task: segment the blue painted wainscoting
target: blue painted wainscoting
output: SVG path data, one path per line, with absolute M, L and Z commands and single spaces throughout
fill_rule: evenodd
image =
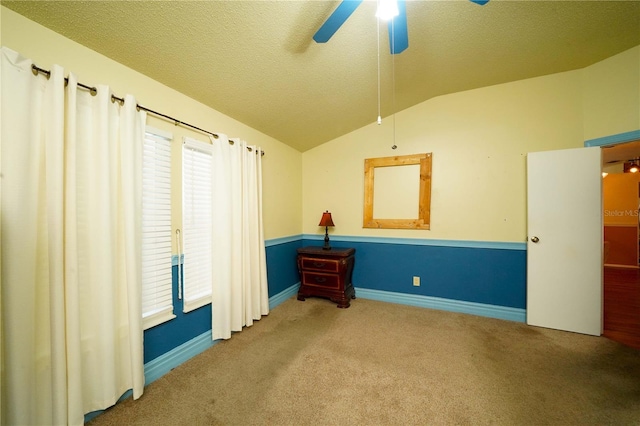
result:
M 331 237 L 331 247 L 354 247 L 356 251 L 353 281 L 357 297 L 472 314 L 524 322 L 526 303 L 526 243 L 510 243 L 361 237 L 338 237 Z M 303 246 L 322 244 L 323 236 L 303 235 Z M 413 286 L 413 276 L 420 276 L 420 287 Z
M 175 318 L 165 323 L 149 329 L 144 332 L 144 360 L 145 364 L 195 339 L 208 334 L 211 340 L 211 304 L 207 305 L 188 313 L 183 313 L 183 307 L 182 300 L 178 299 L 178 279 L 181 269 L 178 260 L 178 256 L 174 256 L 172 269 L 173 283 L 173 301 Z M 296 293 L 299 280 L 296 263 L 297 248 L 301 246 L 301 236 L 283 238 L 266 242 L 267 277 L 269 285 L 270 308 L 274 307 Z
M 356 247 L 356 258 L 353 276 L 357 297 L 519 321 L 525 321 L 526 293 L 526 243 L 474 242 L 411 239 L 333 236 L 331 240 L 332 247 Z M 173 274 L 175 319 L 144 331 L 144 354 L 146 382 L 150 383 L 180 363 L 214 344 L 211 340 L 211 306 L 208 305 L 186 314 L 182 312 L 182 301 L 178 299 L 178 278 L 180 271 L 178 257 L 174 256 Z M 270 308 L 274 308 L 288 298 L 295 296 L 300 283 L 296 263 L 297 248 L 309 245 L 322 245 L 323 235 L 298 235 L 266 241 L 266 253 Z M 412 286 L 412 276 L 419 276 L 422 284 L 418 287 Z
M 183 313 L 183 303 L 178 297 L 178 277 L 182 270 L 179 266 L 182 264 L 183 258 L 178 263 L 178 256 L 173 256 L 172 263 L 172 281 L 174 314 L 176 318 L 146 330 L 144 333 L 144 360 L 145 364 L 154 359 L 185 343 L 199 335 L 211 329 L 211 305 L 206 305 L 200 308 L 187 313 Z

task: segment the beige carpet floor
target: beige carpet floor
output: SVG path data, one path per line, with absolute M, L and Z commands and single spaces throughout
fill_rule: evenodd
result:
M 310 298 L 303 302 L 293 298 L 283 303 L 253 326 L 193 358 L 148 386 L 142 398 L 136 401 L 130 399 L 116 405 L 90 422 L 91 426 L 110 425 L 432 425 L 447 424 L 474 425 L 640 425 L 640 352 L 604 338 L 532 327 L 519 323 L 360 299 L 354 300 L 349 309 L 337 309 L 334 304 L 324 299 Z

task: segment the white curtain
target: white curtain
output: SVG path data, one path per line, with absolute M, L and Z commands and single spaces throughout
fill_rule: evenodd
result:
M 220 134 L 218 139 L 212 139 L 213 149 L 213 208 L 212 215 L 213 239 L 212 328 L 212 339 L 229 339 L 233 331 L 241 331 L 243 326 L 251 326 L 254 321 L 269 313 L 265 250 L 262 217 L 262 195 L 261 148 L 252 146 L 248 148 L 245 141 L 234 139 L 231 144 L 226 136 Z
M 71 73 L 65 87 L 64 70 L 58 66 L 52 67 L 50 78 L 32 75 L 31 61 L 8 49 L 2 48 L 2 90 L 1 191 L 2 223 L 1 228 L 3 357 L 2 374 L 2 420 L 7 424 L 83 424 L 85 413 L 109 407 L 128 389 L 133 389 L 134 399 L 142 395 L 144 383 L 141 312 L 141 156 L 144 133 L 145 113 L 136 111 L 136 100 L 128 94 L 123 105 L 112 102 L 109 86 L 98 86 L 96 96 L 77 86 L 77 78 Z

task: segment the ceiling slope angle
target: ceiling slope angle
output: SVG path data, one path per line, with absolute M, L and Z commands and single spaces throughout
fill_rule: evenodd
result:
M 638 55 L 640 43 L 640 0 L 610 1 L 575 0 L 543 1 L 492 0 L 481 6 L 479 0 L 404 1 L 410 46 L 400 54 L 387 54 L 385 24 L 377 25 L 375 1 L 354 1 L 358 5 L 347 18 L 338 19 L 323 45 L 312 38 L 343 2 L 336 0 L 273 1 L 51 1 L 1 0 L 3 45 L 21 50 L 21 46 L 31 46 L 30 37 L 47 37 L 45 30 L 26 24 L 13 13 L 18 14 L 217 111 L 212 116 L 223 114 L 302 153 L 374 123 L 379 114 L 385 118 L 441 96 L 585 68 L 618 54 Z M 52 59 L 33 57 L 37 65 L 46 69 L 56 63 L 78 74 L 82 83 L 119 85 L 112 67 L 104 66 L 92 73 L 68 61 L 76 51 L 58 54 L 69 46 L 56 36 L 42 41 L 42 48 L 51 46 Z M 163 103 L 130 82 L 126 86 L 142 105 L 212 131 L 229 132 L 217 119 L 190 116 L 175 102 Z M 77 59 L 89 67 L 93 55 L 83 51 Z M 377 101 L 378 57 L 380 74 L 380 114 Z M 385 125 L 378 134 L 387 134 Z M 30 55 L 26 48 L 19 53 Z

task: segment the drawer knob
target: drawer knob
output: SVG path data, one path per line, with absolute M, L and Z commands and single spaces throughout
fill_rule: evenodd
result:
M 321 268 L 325 266 L 325 263 L 323 262 L 314 262 L 313 265 L 318 268 Z
M 326 282 L 327 279 L 324 277 L 319 277 L 318 276 L 314 277 L 314 278 L 317 283 L 322 283 Z

